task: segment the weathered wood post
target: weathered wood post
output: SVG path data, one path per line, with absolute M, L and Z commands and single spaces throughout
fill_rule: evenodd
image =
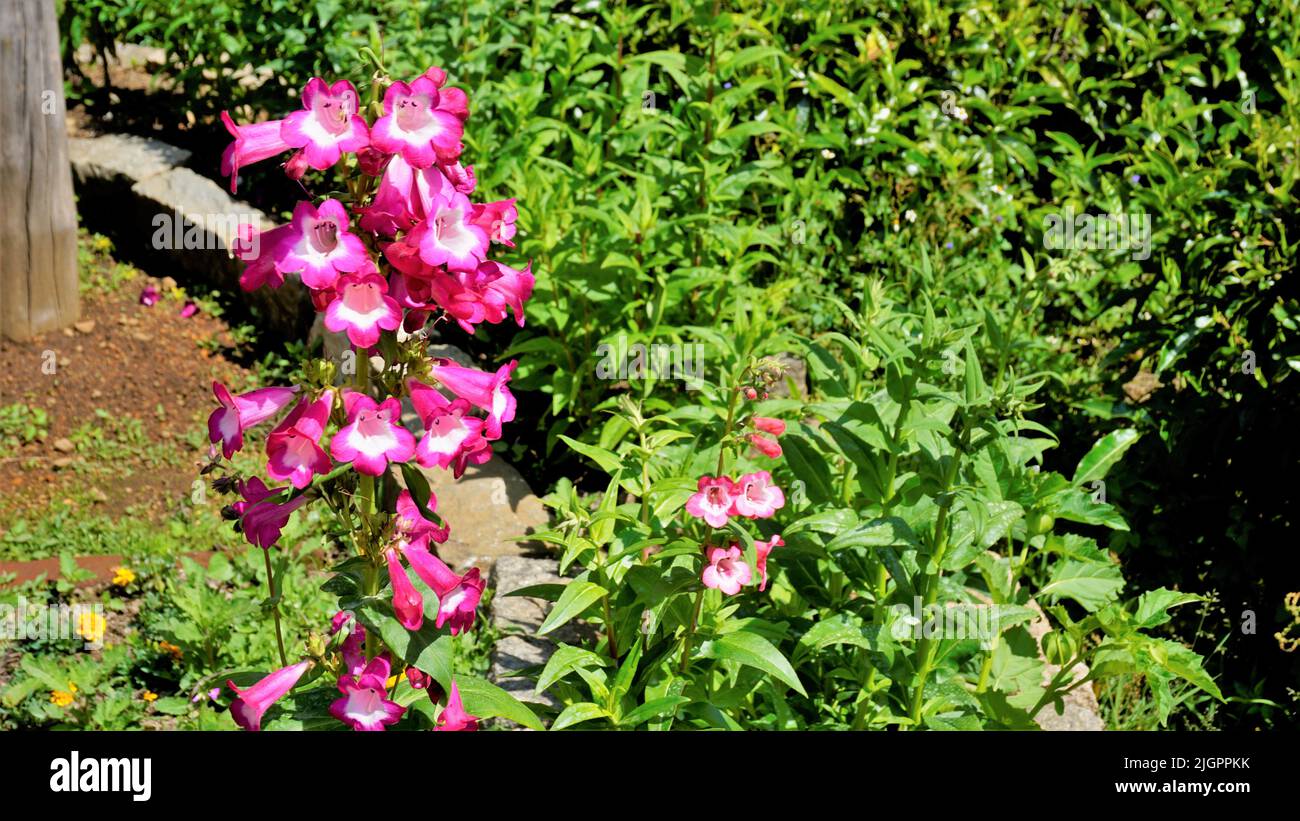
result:
M 57 23 L 53 0 L 0 0 L 0 273 L 0 336 L 19 340 L 75 322 L 79 309 L 76 240 L 77 223 L 67 146 L 62 71 L 59 53 Z

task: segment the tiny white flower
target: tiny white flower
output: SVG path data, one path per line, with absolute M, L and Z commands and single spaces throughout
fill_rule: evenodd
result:
M 914 163 L 908 163 L 906 167 L 906 171 L 910 176 L 914 176 L 919 173 L 919 166 Z
M 904 216 L 909 223 L 915 223 L 917 216 L 916 212 L 912 209 L 906 209 Z
M 574 107 L 573 112 L 575 119 L 580 119 L 583 115 L 583 110 L 579 107 Z
M 833 160 L 836 156 L 835 152 L 829 149 L 822 149 L 821 154 L 822 157 L 827 160 Z

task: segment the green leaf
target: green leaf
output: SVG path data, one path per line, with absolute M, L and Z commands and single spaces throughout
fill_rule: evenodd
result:
M 815 504 L 825 503 L 834 498 L 832 482 L 825 457 L 816 450 L 807 439 L 799 435 L 788 433 L 781 439 L 782 450 L 787 463 L 797 478 L 803 481 L 809 498 Z
M 1124 428 L 1112 432 L 1098 440 L 1078 464 L 1072 481 L 1076 485 L 1082 485 L 1104 478 L 1110 468 L 1121 459 L 1125 451 L 1138 441 L 1141 435 L 1135 428 Z
M 590 458 L 608 474 L 614 475 L 621 469 L 622 461 L 617 455 L 606 449 L 582 443 L 562 434 L 558 437 L 574 450 Z
M 650 719 L 670 712 L 682 704 L 689 703 L 690 699 L 684 696 L 667 696 L 654 699 L 643 704 L 624 715 L 618 723 L 620 727 L 632 728 Z
M 546 664 L 537 680 L 536 689 L 540 693 L 575 669 L 606 666 L 610 663 L 605 657 L 585 649 L 561 643 Z
M 407 489 L 410 493 L 420 515 L 427 520 L 442 524 L 429 517 L 431 491 L 426 478 L 420 470 L 412 464 L 403 462 L 400 466 Z
M 537 631 L 537 635 L 544 635 L 556 629 L 582 613 L 592 604 L 609 593 L 604 588 L 591 582 L 580 580 L 576 580 L 567 584 L 563 592 Z
M 807 694 L 792 666 L 779 650 L 766 639 L 754 633 L 746 632 L 735 632 L 704 642 L 701 647 L 701 654 L 707 658 L 731 660 L 753 667 L 774 676 L 803 695 Z
M 607 719 L 611 718 L 607 711 L 598 704 L 587 702 L 579 702 L 568 706 L 560 714 L 553 723 L 551 729 L 556 730 L 564 729 L 582 722 L 603 718 Z
M 1062 598 L 1072 598 L 1090 612 L 1094 612 L 1115 598 L 1125 584 L 1120 568 L 1115 565 L 1096 562 L 1066 561 L 1054 569 L 1051 579 L 1040 591 L 1040 595 L 1050 596 L 1054 602 Z
M 1134 627 L 1144 629 L 1164 624 L 1172 618 L 1167 611 L 1171 608 L 1192 602 L 1205 601 L 1204 597 L 1194 594 L 1171 591 L 1164 587 L 1144 593 L 1139 599 L 1134 619 Z
M 531 709 L 501 688 L 483 679 L 457 676 L 456 683 L 464 708 L 469 714 L 481 718 L 499 717 L 510 720 L 534 730 L 544 730 L 545 726 Z

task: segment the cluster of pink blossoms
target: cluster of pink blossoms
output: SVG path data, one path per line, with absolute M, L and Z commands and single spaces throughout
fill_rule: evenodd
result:
M 784 492 L 775 485 L 769 471 L 759 471 L 742 475 L 734 480 L 726 476 L 700 476 L 696 492 L 688 500 L 685 507 L 688 514 L 701 519 L 712 528 L 724 528 L 732 517 L 755 520 L 772 518 L 786 503 Z M 754 582 L 754 571 L 744 559 L 743 551 L 737 542 L 725 547 L 706 546 L 706 563 L 702 575 L 702 583 L 707 587 L 718 589 L 727 595 L 733 595 Z M 748 439 L 760 453 L 771 458 L 778 458 L 783 452 L 774 438 L 768 438 L 762 434 L 778 437 L 785 432 L 785 423 L 775 418 L 753 416 L 748 422 L 756 431 L 749 434 Z M 773 548 L 785 545 L 778 533 L 768 540 L 755 542 L 759 590 L 764 591 L 768 582 L 767 560 Z M 746 389 L 747 398 L 757 398 L 750 395 L 751 389 Z
M 369 357 L 384 335 L 421 344 L 429 321 L 453 321 L 470 334 L 480 322 L 501 323 L 511 312 L 520 327 L 535 284 L 530 263 L 519 270 L 487 257 L 492 244 L 513 248 L 518 214 L 514 199 L 476 204 L 469 199 L 477 184 L 473 169 L 460 163 L 469 99 L 463 90 L 446 86 L 447 74 L 435 66 L 410 82 L 388 83 L 379 115 L 377 97 L 367 108 L 351 82 L 312 79 L 302 91 L 302 108 L 279 120 L 238 126 L 226 112 L 221 118 L 234 139 L 221 160 L 234 192 L 242 167 L 291 151 L 283 169 L 294 180 L 336 167 L 349 175 L 350 206 L 335 198 L 298 202 L 290 222 L 259 234 L 243 225 L 232 249 L 246 266 L 239 282 L 245 290 L 280 287 L 288 276 L 297 275 L 329 330 L 345 334 L 360 357 Z M 249 543 L 267 549 L 276 544 L 291 514 L 308 500 L 304 492 L 315 480 L 347 467 L 364 477 L 384 477 L 395 464 L 412 463 L 462 474 L 469 465 L 487 462 L 504 424 L 514 419 L 517 404 L 508 386 L 517 363 L 513 360 L 492 373 L 434 358 L 401 377 L 402 395 L 372 396 L 369 385 L 346 388 L 267 387 L 236 395 L 219 382 L 212 385 L 218 404 L 208 421 L 210 440 L 227 460 L 243 448 L 246 431 L 287 411 L 266 437 L 266 472 L 276 488 L 256 477 L 235 479 L 228 484 L 242 499 L 229 508 Z M 437 626 L 455 635 L 470 628 L 485 584 L 476 568 L 458 576 L 439 558 L 433 545 L 448 539 L 448 528 L 435 518 L 436 497 L 422 510 L 408 491 L 403 491 L 387 514 L 391 522 L 373 556 L 387 566 L 396 618 L 408 629 L 419 630 L 424 620 L 424 599 L 407 574 L 410 569 L 438 596 Z M 379 729 L 399 719 L 402 711 L 384 697 L 391 661 L 383 655 L 348 665 L 333 714 L 356 729 Z M 306 668 L 292 664 L 240 694 L 232 711 L 242 726 L 256 729 L 266 706 L 294 686 Z M 454 687 L 443 714 L 451 728 L 469 727 Z M 402 399 L 407 396 L 424 429 L 418 437 L 402 425 Z
M 331 634 L 337 636 L 350 625 L 339 646 L 341 665 L 338 687 L 341 696 L 330 705 L 329 712 L 337 719 L 356 731 L 381 731 L 400 720 L 407 709 L 388 698 L 392 661 L 385 651 L 368 660 L 365 655 L 366 630 L 347 612 L 338 612 L 331 621 Z M 226 684 L 237 695 L 229 708 L 238 726 L 251 731 L 259 731 L 266 711 L 294 687 L 311 666 L 311 662 L 304 661 L 277 670 L 246 689 L 240 689 L 232 681 Z M 478 719 L 464 710 L 457 685 L 453 681 L 446 703 L 436 720 L 434 729 L 438 731 L 472 731 L 478 729 Z M 406 667 L 406 676 L 413 689 L 427 689 L 432 682 L 431 677 L 414 667 Z

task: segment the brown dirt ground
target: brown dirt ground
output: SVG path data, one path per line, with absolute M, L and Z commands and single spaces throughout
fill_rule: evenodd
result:
M 187 319 L 178 315 L 183 302 L 179 295 L 166 296 L 150 308 L 138 303 L 144 285 L 159 282 L 139 274 L 109 292 L 82 294 L 82 323 L 81 328 L 52 332 L 25 342 L 0 341 L 0 406 L 21 403 L 48 413 L 48 436 L 0 454 L 0 531 L 14 515 L 37 513 L 55 500 L 67 500 L 116 515 L 132 507 L 132 513 L 158 517 L 191 485 L 204 450 L 195 446 L 212 405 L 211 382 L 215 379 L 228 383 L 241 381 L 243 370 L 220 353 L 234 344 L 223 321 L 201 312 Z M 140 419 L 149 444 L 125 455 L 115 455 L 112 465 L 93 465 L 96 453 L 60 452 L 54 444 L 87 423 L 106 427 L 96 410 L 105 411 L 112 420 Z M 43 372 L 42 365 L 52 354 L 58 361 L 54 375 Z

